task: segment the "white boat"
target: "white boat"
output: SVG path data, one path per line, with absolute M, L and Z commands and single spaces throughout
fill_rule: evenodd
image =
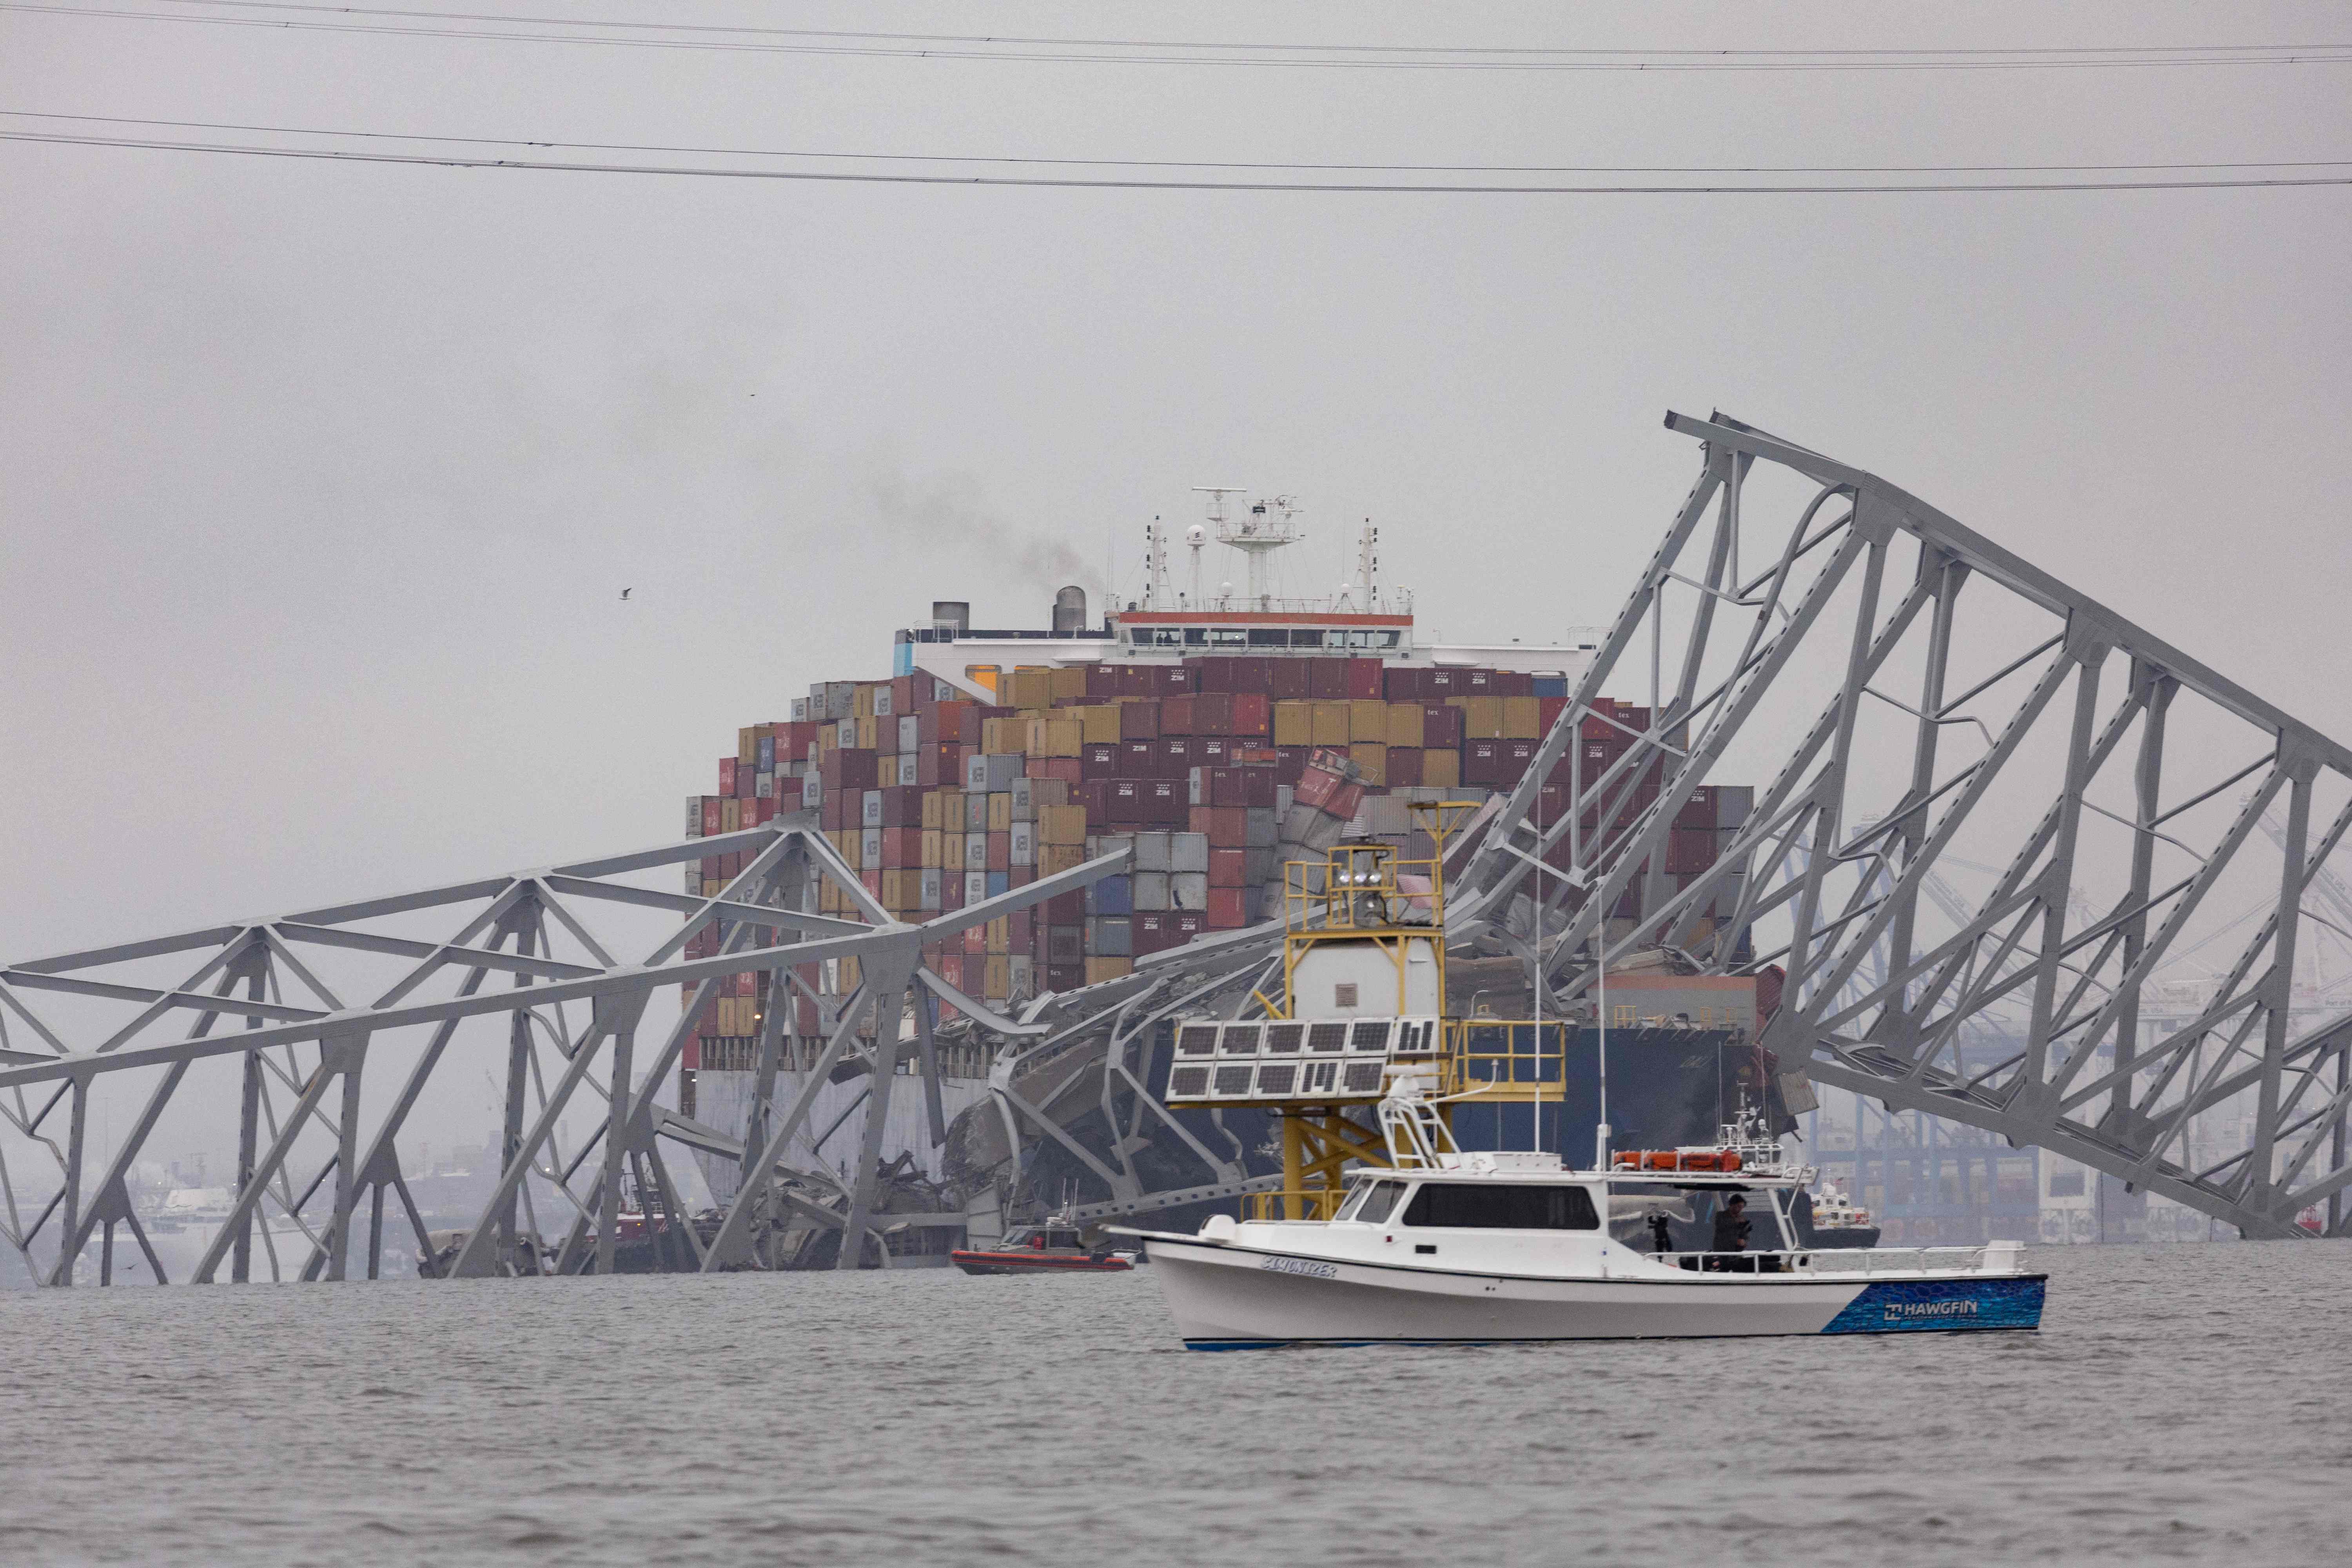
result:
M 1809 1250 L 1796 1245 L 1787 1201 L 1811 1173 L 1740 1161 L 1735 1150 L 1705 1156 L 1717 1169 L 1568 1170 L 1555 1154 L 1453 1152 L 1427 1103 L 1391 1098 L 1381 1105 L 1394 1163 L 1358 1170 L 1331 1220 L 1208 1220 L 1195 1236 L 1137 1230 L 1186 1347 L 1204 1351 L 1309 1345 L 1412 1344 L 2039 1329 L 2047 1275 L 2025 1270 L 2021 1243 L 1999 1240 L 1979 1247 Z M 1780 1245 L 1730 1252 L 1642 1252 L 1612 1238 L 1601 1222 L 1612 1193 L 1664 1187 L 1729 1201 L 1729 1193 L 1761 1198 Z

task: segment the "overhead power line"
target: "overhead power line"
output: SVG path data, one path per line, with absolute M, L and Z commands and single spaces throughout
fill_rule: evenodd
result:
M 398 165 L 822 183 L 1000 187 L 1456 195 L 1958 194 L 2280 188 L 2352 185 L 2352 174 L 2137 180 L 1996 181 L 1895 183 L 1570 184 L 1433 183 L 1149 178 L 791 169 L 593 162 L 185 141 L 8 130 L 0 132 L 0 141 Z
M 861 32 L 301 4 L 288 0 L 153 0 L 156 4 L 199 5 L 207 10 L 169 12 L 0 0 L 0 10 L 70 16 L 330 33 L 723 52 L 1045 63 L 1274 67 L 1285 68 L 1556 71 L 1773 71 L 1993 70 L 2352 63 L 2352 43 L 1984 48 L 1825 48 L 1822 49 L 1573 48 L 1219 42 Z M 221 15 L 228 7 L 265 15 Z
M 886 163 L 1155 170 L 1186 169 L 1370 174 L 1771 175 L 1885 175 L 2178 173 L 2270 170 L 2352 169 L 2352 159 L 2145 162 L 2128 163 L 1737 165 L 1417 163 L 1258 160 L 1082 158 L 758 148 L 686 143 L 632 143 L 521 137 L 466 136 L 141 117 L 108 116 L 0 109 L 0 119 L 463 146 Z

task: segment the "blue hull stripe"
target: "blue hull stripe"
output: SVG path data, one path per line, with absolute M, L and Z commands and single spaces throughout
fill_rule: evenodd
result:
M 1871 1283 L 1821 1331 L 1827 1334 L 2038 1329 L 2043 1306 L 2046 1275 L 1972 1279 L 1889 1281 Z

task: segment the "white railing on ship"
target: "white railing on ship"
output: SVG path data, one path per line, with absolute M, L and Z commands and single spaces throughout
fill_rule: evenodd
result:
M 1834 1274 L 1980 1269 L 1984 1266 L 1987 1243 L 1971 1246 L 1811 1249 L 1793 1251 L 1759 1249 L 1738 1252 L 1681 1251 L 1641 1254 L 1658 1262 L 1695 1271 L 1742 1274 L 1779 1273 Z

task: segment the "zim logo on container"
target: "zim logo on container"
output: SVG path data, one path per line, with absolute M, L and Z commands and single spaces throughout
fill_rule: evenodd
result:
M 1262 1261 L 1260 1268 L 1320 1279 L 1334 1279 L 1338 1275 L 1336 1267 L 1330 1264 L 1282 1257 L 1268 1257 Z
M 1885 1307 L 1885 1321 L 1895 1321 L 1903 1320 L 1977 1315 L 1980 1304 L 1972 1298 L 1933 1301 L 1887 1302 Z

